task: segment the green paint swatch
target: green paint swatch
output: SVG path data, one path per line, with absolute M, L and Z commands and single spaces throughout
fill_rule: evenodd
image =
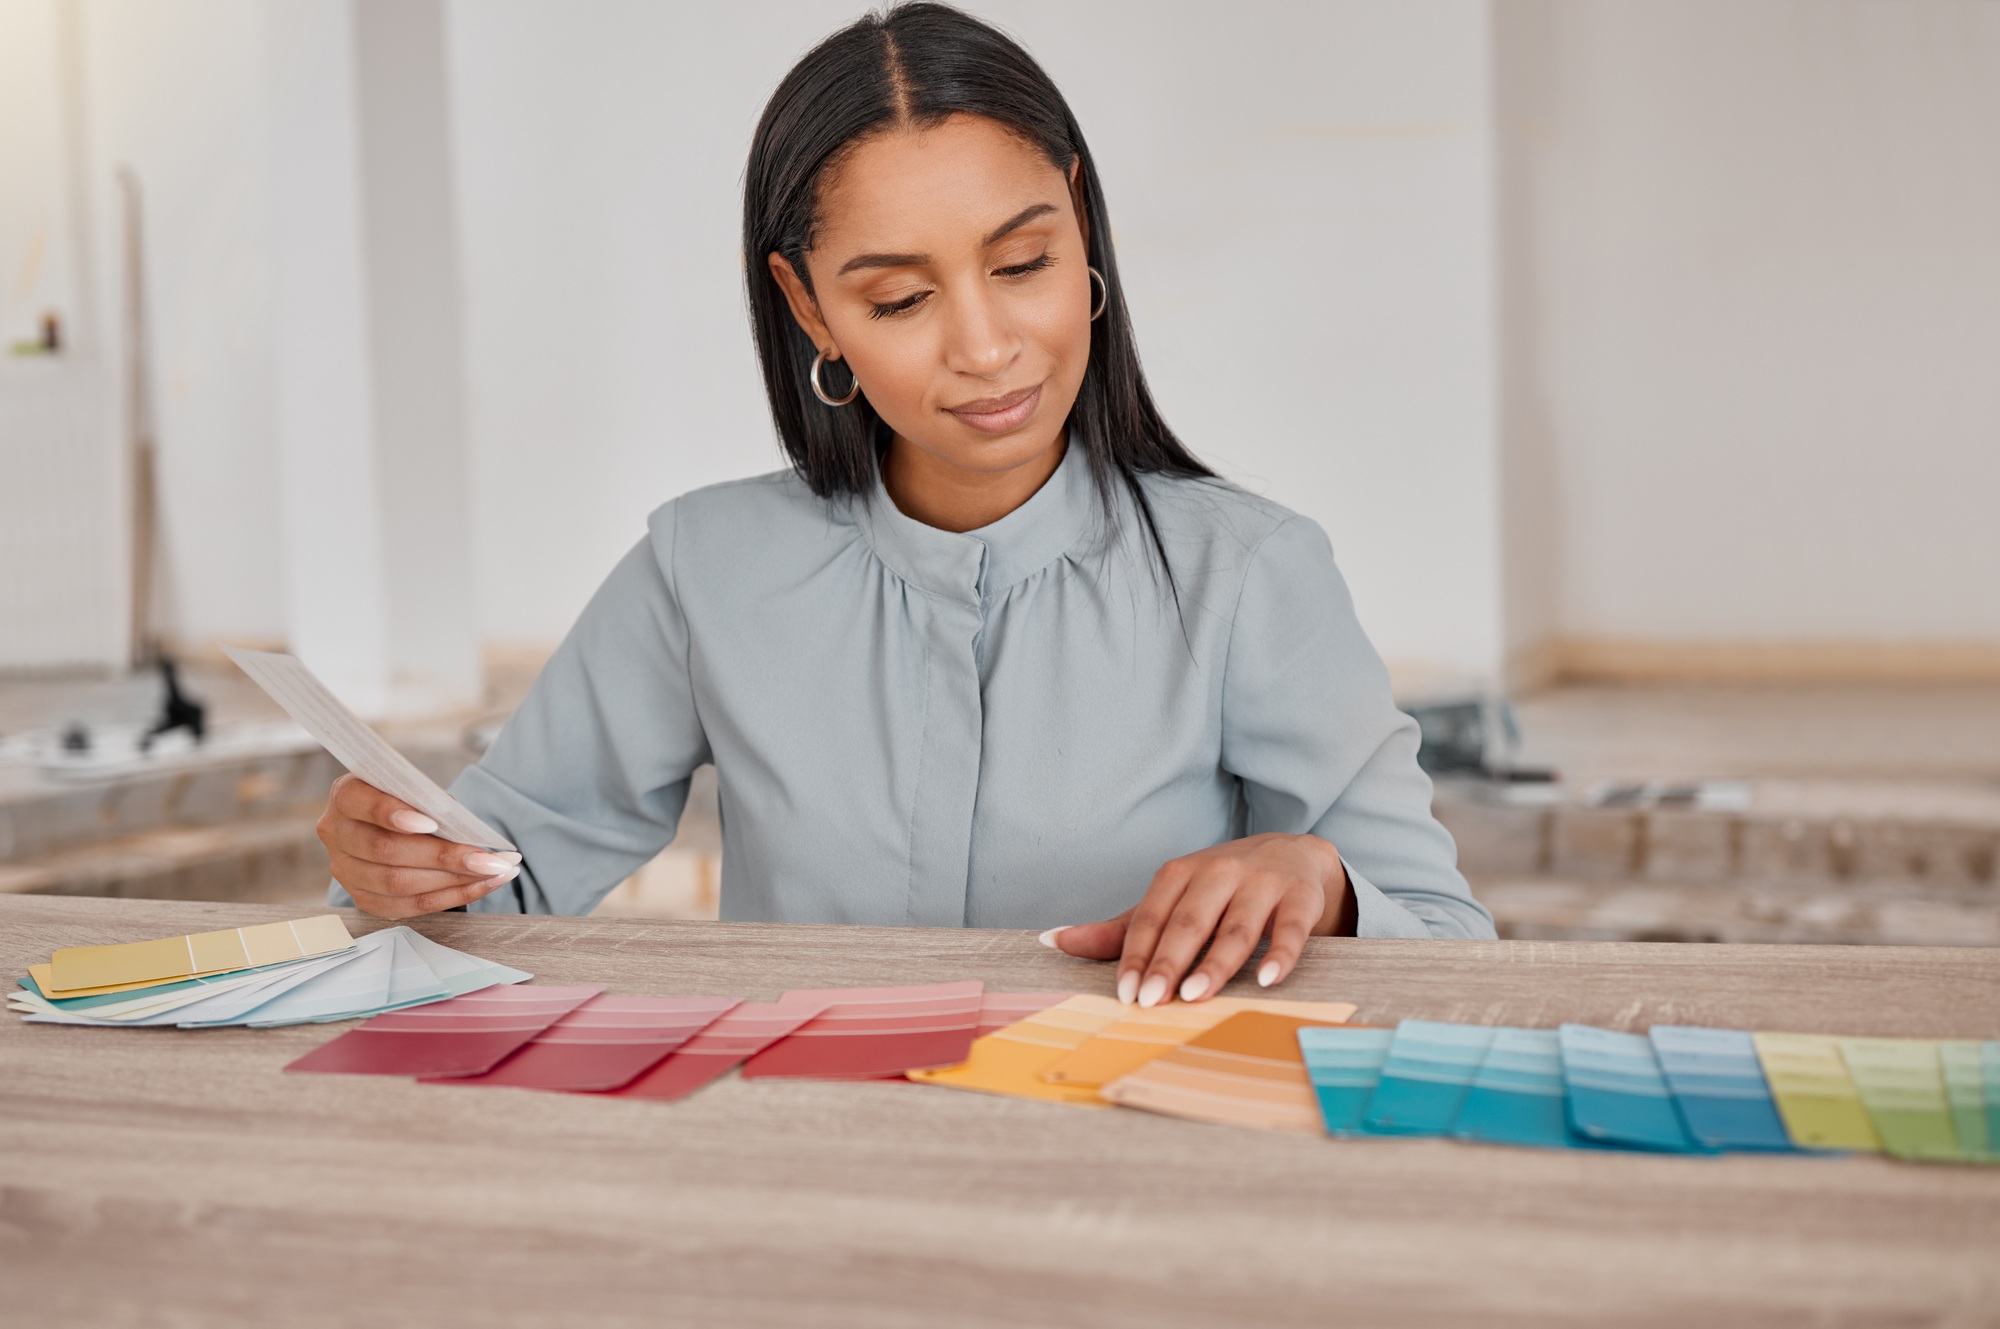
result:
M 1963 1157 L 1992 1161 L 1992 1138 L 1988 1126 L 1980 1044 L 1973 1041 L 1940 1041 L 1938 1049 L 1952 1123 Z
M 1802 1149 L 1880 1151 L 1881 1146 L 1866 1109 L 1841 1056 L 1837 1040 L 1828 1036 L 1759 1032 L 1752 1035 L 1758 1057 L 1792 1143 Z
M 1875 1038 L 1840 1038 L 1839 1051 L 1886 1152 L 1898 1158 L 1937 1161 L 1957 1161 L 1961 1155 L 1947 1100 L 1937 1043 L 1927 1040 Z

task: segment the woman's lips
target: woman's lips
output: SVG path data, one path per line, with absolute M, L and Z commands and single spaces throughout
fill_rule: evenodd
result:
M 959 420 L 979 431 L 998 434 L 1016 429 L 1032 416 L 1039 403 L 1041 384 L 1001 396 L 979 400 L 948 410 Z

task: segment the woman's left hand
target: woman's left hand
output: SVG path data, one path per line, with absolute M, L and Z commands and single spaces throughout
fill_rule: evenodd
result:
M 1329 935 L 1352 928 L 1351 886 L 1338 852 L 1318 836 L 1268 833 L 1228 842 L 1168 862 L 1157 872 L 1139 905 L 1108 921 L 1051 930 L 1041 940 L 1058 950 L 1086 959 L 1119 959 L 1117 990 L 1120 1001 L 1155 1006 L 1178 984 L 1181 1000 L 1198 1001 L 1217 993 L 1249 958 L 1266 934 L 1271 943 L 1257 976 L 1260 986 L 1269 987 L 1291 973 L 1308 935 Z M 1189 972 L 1206 944 L 1207 956 Z

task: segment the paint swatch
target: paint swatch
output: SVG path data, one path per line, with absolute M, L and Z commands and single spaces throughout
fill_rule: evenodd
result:
M 1094 1088 L 1051 1083 L 1043 1077 L 1051 1065 L 1120 1019 L 1128 1009 L 1110 997 L 1080 994 L 973 1041 L 965 1061 L 957 1066 L 909 1071 L 908 1078 L 919 1083 L 1078 1106 L 1102 1107 L 1107 1105 Z
M 1393 1035 L 1393 1030 L 1355 1026 L 1327 1026 L 1307 1025 L 1300 1028 L 1297 1036 L 1306 1069 L 1320 1109 L 1323 1130 L 1336 1136 L 1364 1134 L 1362 1122 L 1368 1102 L 1375 1092 Z
M 1068 992 L 1039 992 L 1017 993 L 986 990 L 982 994 L 976 1037 L 984 1037 L 1057 1005 L 1075 995 Z
M 965 1060 L 979 1022 L 983 984 L 977 981 L 891 988 L 802 991 L 794 995 L 804 1000 L 825 999 L 824 1011 L 780 1041 L 745 1061 L 741 1072 L 744 1078 L 815 1078 L 860 1079 L 902 1077 L 911 1069 L 955 1065 Z
M 602 985 L 555 987 L 500 986 L 423 1006 L 378 1016 L 285 1067 L 287 1071 L 408 1076 L 460 1076 L 484 1073 L 565 1015 L 602 991 Z
M 1370 1135 L 1439 1135 L 1449 1133 L 1455 1123 L 1465 1095 L 1495 1034 L 1491 1027 L 1405 1019 L 1397 1026 L 1383 1064 L 1380 1080 L 1364 1114 L 1363 1127 Z
M 276 964 L 346 949 L 354 943 L 340 917 L 330 915 L 194 934 L 143 942 L 58 949 L 52 956 L 43 994 L 51 997 L 99 995 L 112 986 L 129 988 Z
M 1752 1036 L 1744 1031 L 1681 1026 L 1654 1025 L 1649 1033 L 1653 1051 L 1690 1135 L 1705 1148 L 1782 1151 L 1792 1147 L 1758 1059 Z
M 624 1086 L 677 1049 L 739 1002 L 732 998 L 625 996 L 600 995 L 575 1008 L 485 1073 L 454 1078 L 432 1077 L 430 1083 L 519 1087 L 550 1091 L 603 1092 Z
M 1559 1033 L 1552 1030 L 1501 1027 L 1494 1030 L 1494 1036 L 1468 1088 L 1452 1133 L 1459 1138 L 1479 1142 L 1550 1148 L 1580 1147 L 1586 1144 L 1572 1134 L 1568 1120 Z
M 1152 1008 L 1126 1006 L 1120 1019 L 1051 1065 L 1044 1074 L 1051 1083 L 1094 1090 L 1131 1073 L 1155 1057 L 1240 1013 L 1251 1011 L 1294 1016 L 1307 1021 L 1332 1024 L 1341 1023 L 1357 1009 L 1352 1003 L 1299 1002 L 1270 999 L 1220 997 L 1197 1003 L 1172 1002 Z
M 1701 1148 L 1685 1128 L 1647 1036 L 1564 1023 L 1558 1031 L 1570 1128 L 1588 1140 L 1668 1152 L 1691 1152 Z
M 1834 1038 L 1828 1036 L 1759 1032 L 1752 1035 L 1761 1066 L 1791 1141 L 1800 1148 L 1879 1152 L 1880 1143 Z
M 681 1047 L 622 1087 L 609 1091 L 612 1096 L 665 1100 L 682 1098 L 725 1074 L 751 1056 L 788 1035 L 824 1011 L 826 1001 L 788 992 L 776 1003 L 746 1003 L 728 1011 L 688 1039 Z
M 1973 1041 L 1940 1041 L 1938 1051 L 1955 1136 L 1962 1154 L 1968 1159 L 1991 1161 L 1994 1154 L 1994 1138 L 1989 1128 L 1980 1044 Z
M 1315 1134 L 1320 1132 L 1320 1112 L 1298 1043 L 1299 1031 L 1313 1024 L 1301 1017 L 1246 1010 L 1154 1058 L 1133 1073 L 1102 1087 L 1100 1094 L 1114 1104 L 1204 1122 Z
M 1871 1038 L 1841 1038 L 1839 1051 L 1885 1152 L 1900 1158 L 1950 1162 L 1961 1158 L 1935 1041 Z

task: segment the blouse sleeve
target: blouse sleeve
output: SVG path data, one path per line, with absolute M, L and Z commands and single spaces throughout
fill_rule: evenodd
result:
M 693 772 L 711 758 L 690 687 L 688 630 L 671 580 L 676 506 L 670 503 L 653 516 L 650 533 L 611 572 L 482 760 L 455 780 L 450 792 L 517 845 L 525 862 L 515 882 L 469 905 L 473 912 L 586 914 L 617 884 L 666 846 L 675 834 Z M 347 903 L 336 885 L 334 903 Z
M 1243 782 L 1251 832 L 1313 833 L 1332 843 L 1341 855 L 1357 898 L 1359 936 L 1414 938 L 1493 938 L 1493 923 L 1457 869 L 1454 841 L 1430 811 L 1432 784 L 1417 762 L 1418 726 L 1394 706 L 1386 670 L 1360 626 L 1325 534 L 1310 520 L 1294 516 L 1271 532 L 1252 555 L 1233 624 L 1223 684 L 1222 764 Z

